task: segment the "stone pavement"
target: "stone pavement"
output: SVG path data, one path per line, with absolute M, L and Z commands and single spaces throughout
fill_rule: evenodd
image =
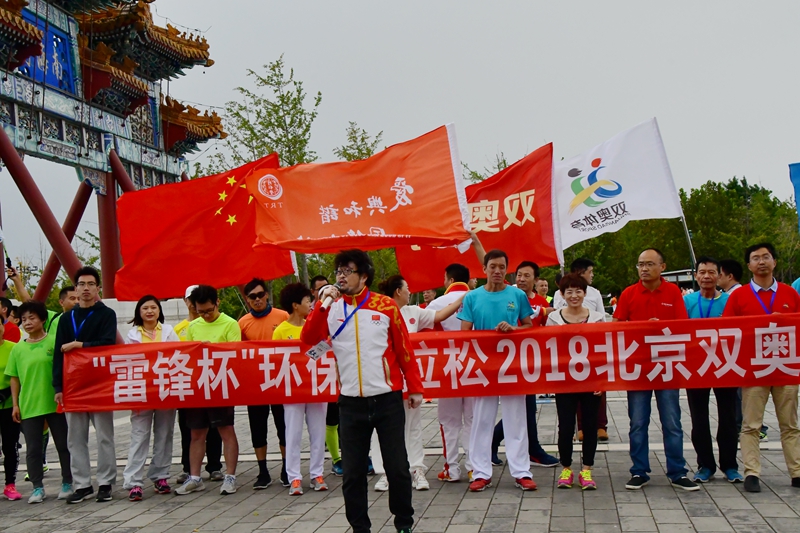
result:
M 628 491 L 623 487 L 628 478 L 626 397 L 621 393 L 609 393 L 609 444 L 600 446 L 594 472 L 598 491 L 582 493 L 577 487 L 570 490 L 555 490 L 556 469 L 533 468 L 534 478 L 540 488 L 534 492 L 520 492 L 505 468 L 496 466 L 493 487 L 482 493 L 468 493 L 466 483 L 442 484 L 435 478 L 442 465 L 435 401 L 424 405 L 423 423 L 431 490 L 413 493 L 417 532 L 475 533 L 479 532 L 610 531 L 745 531 L 749 533 L 800 531 L 800 490 L 791 487 L 781 453 L 777 425 L 771 404 L 766 419 L 771 441 L 763 444 L 762 494 L 750 494 L 718 478 L 693 493 L 673 490 L 664 474 L 664 458 L 655 405 L 651 431 L 652 482 L 641 491 Z M 220 496 L 218 483 L 206 483 L 206 491 L 186 496 L 156 495 L 147 487 L 144 502 L 127 502 L 127 492 L 118 487 L 111 503 L 89 501 L 73 506 L 54 500 L 59 486 L 59 469 L 54 466 L 44 480 L 48 498 L 42 505 L 27 505 L 31 485 L 21 481 L 17 485 L 25 498 L 18 502 L 0 501 L 0 532 L 85 532 L 146 533 L 159 532 L 192 533 L 196 532 L 335 533 L 349 531 L 341 491 L 341 479 L 327 474 L 328 492 L 308 491 L 301 497 L 292 497 L 277 483 L 262 492 L 251 489 L 257 470 L 250 443 L 245 408 L 237 408 L 237 427 L 242 455 L 237 477 L 240 489 L 235 495 Z M 370 491 L 372 531 L 394 531 L 388 508 L 388 494 Z M 555 454 L 556 416 L 553 402 L 540 403 L 539 420 L 540 439 L 548 451 Z M 127 413 L 117 413 L 116 433 L 120 485 L 129 439 Z M 682 397 L 685 453 L 691 466 L 695 458 L 689 438 L 691 427 L 686 400 Z M 269 454 L 272 479 L 278 479 L 280 469 L 279 455 Z M 180 473 L 179 435 L 176 427 L 174 474 Z M 270 437 L 270 450 L 278 450 L 274 430 Z M 50 463 L 57 458 L 52 443 L 49 449 Z

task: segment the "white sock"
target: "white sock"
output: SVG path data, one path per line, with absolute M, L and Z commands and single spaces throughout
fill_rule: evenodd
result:
M 190 476 L 191 479 L 197 482 L 199 482 L 201 481 L 201 477 L 199 476 Z

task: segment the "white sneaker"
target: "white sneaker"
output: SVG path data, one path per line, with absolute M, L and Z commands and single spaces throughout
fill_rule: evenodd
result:
M 57 500 L 65 500 L 73 494 L 72 485 L 67 483 L 62 483 L 62 488 L 58 495 Z
M 27 502 L 30 504 L 42 503 L 45 498 L 45 493 L 43 488 L 35 488 L 32 493 Z
M 227 495 L 236 493 L 237 490 L 236 485 L 236 481 L 235 476 L 229 475 L 225 475 L 225 476 L 220 492 L 221 495 Z
M 175 490 L 175 493 L 179 495 L 186 495 L 196 491 L 201 491 L 205 489 L 202 479 L 197 481 L 189 477 L 181 486 Z
M 385 492 L 389 490 L 388 478 L 384 473 L 380 478 L 374 487 L 374 490 L 380 492 Z
M 415 469 L 412 474 L 412 486 L 418 491 L 430 490 L 430 486 L 425 476 L 425 472 L 419 469 Z

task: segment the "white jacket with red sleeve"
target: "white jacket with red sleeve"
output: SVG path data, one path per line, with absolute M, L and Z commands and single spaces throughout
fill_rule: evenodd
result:
M 368 299 L 349 321 L 332 343 L 337 362 L 341 394 L 354 397 L 369 397 L 403 389 L 404 377 L 409 393 L 422 393 L 423 389 L 419 368 L 414 355 L 405 323 L 398 306 L 390 297 L 370 292 L 366 287 L 357 296 L 344 295 L 327 309 L 323 309 L 319 300 L 302 329 L 301 339 L 304 343 L 312 346 L 334 335 L 345 319 L 363 300 Z

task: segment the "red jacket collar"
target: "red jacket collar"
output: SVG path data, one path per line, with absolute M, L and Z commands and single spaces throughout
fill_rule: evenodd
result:
M 466 292 L 470 290 L 468 284 L 461 282 L 455 282 L 450 285 L 447 289 L 444 294 L 447 294 L 451 292 Z
M 365 286 L 359 293 L 353 296 L 347 295 L 343 295 L 344 302 L 348 305 L 356 306 L 362 302 L 366 297 L 369 292 L 369 288 Z

